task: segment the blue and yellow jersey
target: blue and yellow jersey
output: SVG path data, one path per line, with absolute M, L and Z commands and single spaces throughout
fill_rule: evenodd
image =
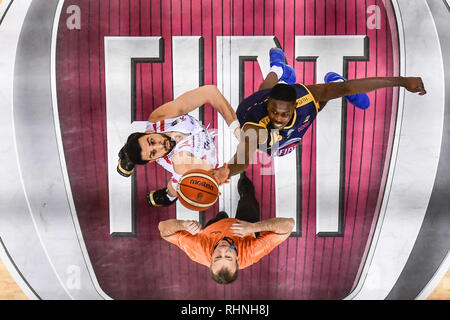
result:
M 301 84 L 295 84 L 292 86 L 296 89 L 297 95 L 297 102 L 296 109 L 291 120 L 287 126 L 280 130 L 274 129 L 268 115 L 267 104 L 271 89 L 262 90 L 255 93 L 243 100 L 238 107 L 236 113 L 241 126 L 247 123 L 261 127 L 263 129 L 267 130 L 268 138 L 265 142 L 259 144 L 258 149 L 274 156 L 283 156 L 293 151 L 315 118 L 319 110 L 319 105 L 306 87 Z

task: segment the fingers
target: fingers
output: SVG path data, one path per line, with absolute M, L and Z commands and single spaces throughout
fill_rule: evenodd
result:
M 234 228 L 236 229 L 231 229 L 230 227 L 230 230 L 231 234 L 235 236 L 243 237 L 247 234 L 243 231 L 245 230 L 238 229 Z
M 209 171 L 210 173 L 214 178 L 219 185 L 223 184 L 221 182 L 221 181 L 220 177 L 219 177 L 217 169 L 212 169 Z
M 228 163 L 225 163 L 223 166 L 225 175 L 224 176 L 223 181 L 222 179 L 222 184 L 227 183 L 231 182 L 230 181 L 230 176 L 229 178 L 230 170 L 228 167 Z
M 422 80 L 419 76 L 419 78 L 417 78 L 417 85 L 415 89 L 416 92 L 419 92 L 419 95 L 425 95 L 427 93 L 424 87 L 424 85 Z
M 218 169 L 214 169 L 210 170 L 210 172 L 213 176 L 219 185 L 221 185 L 230 181 L 229 177 L 228 179 L 229 170 L 227 170 L 227 164 L 224 165 L 224 166 Z
M 233 235 L 237 235 L 240 236 L 241 232 L 241 227 L 235 223 L 230 227 L 230 231 Z
M 234 235 L 236 236 L 243 237 L 249 233 L 246 227 L 247 226 L 246 224 L 239 221 L 237 222 L 233 223 L 230 228 L 230 232 Z
M 427 93 L 426 92 L 424 88 L 423 82 L 421 78 L 420 79 L 419 77 L 418 82 L 417 90 L 420 92 L 419 95 L 423 95 Z
M 201 224 L 197 221 L 191 220 L 189 220 L 185 222 L 185 230 L 189 232 L 194 235 L 201 231 Z
M 422 80 L 420 80 L 420 86 L 419 84 L 420 91 L 419 95 L 425 95 L 427 93 L 424 87 Z

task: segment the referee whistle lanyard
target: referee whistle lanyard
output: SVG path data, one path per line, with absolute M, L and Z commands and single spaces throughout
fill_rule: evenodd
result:
M 229 237 L 224 237 L 220 239 L 215 245 L 212 251 L 214 252 L 214 251 L 218 245 L 220 241 L 225 240 L 230 246 L 230 248 L 235 250 L 236 252 L 236 254 L 238 254 L 237 249 L 234 244 L 234 240 Z

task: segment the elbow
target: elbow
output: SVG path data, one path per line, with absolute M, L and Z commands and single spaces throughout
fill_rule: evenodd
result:
M 203 88 L 204 90 L 215 94 L 220 93 L 220 92 L 216 85 L 209 84 L 211 85 L 204 85 Z
M 204 98 L 206 99 L 205 103 L 208 103 L 212 105 L 213 107 L 216 103 L 217 105 L 217 99 L 216 97 L 221 94 L 219 90 L 216 85 L 205 85 L 201 87 L 203 91 Z
M 164 238 L 166 236 L 166 232 L 164 232 L 164 221 L 160 221 L 162 222 L 159 222 L 158 227 L 158 229 L 160 233 L 161 238 Z
M 287 219 L 288 221 L 288 227 L 290 232 L 292 232 L 293 229 L 295 224 L 295 220 L 293 218 L 289 218 Z
M 208 85 L 207 85 L 202 86 L 206 89 L 211 90 L 218 91 L 218 89 L 216 85 L 210 84 Z

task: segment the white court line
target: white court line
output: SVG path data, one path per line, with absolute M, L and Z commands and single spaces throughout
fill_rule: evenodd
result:
M 61 13 L 64 2 L 64 0 L 59 0 L 54 20 L 52 33 L 51 48 L 51 81 L 52 105 L 54 117 L 55 133 L 57 140 L 58 151 L 61 165 L 61 170 L 63 177 L 67 197 L 73 222 L 78 240 L 89 275 L 96 290 L 104 299 L 112 300 L 101 288 L 95 275 L 86 247 L 82 233 L 77 216 L 69 179 L 64 153 L 64 150 L 59 119 L 58 105 L 56 85 L 56 46 L 59 23 Z

